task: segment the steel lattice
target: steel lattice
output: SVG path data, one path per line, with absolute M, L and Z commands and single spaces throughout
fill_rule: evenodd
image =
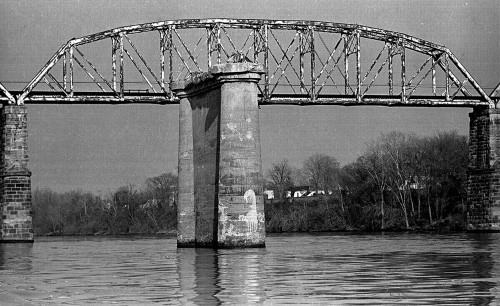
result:
M 400 33 L 357 25 L 307 21 L 206 19 L 166 21 L 122 27 L 70 40 L 61 47 L 16 97 L 0 85 L 1 100 L 10 103 L 158 103 L 162 104 L 177 103 L 177 99 L 171 90 L 172 82 L 205 71 L 213 65 L 228 62 L 236 55 L 264 65 L 264 74 L 259 85 L 261 104 L 316 104 L 433 105 L 467 106 L 484 105 L 494 107 L 495 103 L 446 47 Z

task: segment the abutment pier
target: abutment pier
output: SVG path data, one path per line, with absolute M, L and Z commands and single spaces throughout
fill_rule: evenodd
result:
M 1 229 L 1 233 L 0 242 L 33 242 L 33 232 L 32 213 L 30 172 L 28 168 L 28 156 L 27 141 L 28 137 L 27 124 L 27 113 L 26 106 L 22 105 L 4 105 L 0 111 L 0 128 L 1 132 L 0 145 L 0 212 L 1 217 L 0 221 Z
M 469 158 L 467 190 L 467 229 L 470 231 L 500 231 L 500 109 L 484 107 L 475 107 L 470 115 L 469 146 Z

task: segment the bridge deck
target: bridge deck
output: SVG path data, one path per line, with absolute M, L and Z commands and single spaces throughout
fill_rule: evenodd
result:
M 412 96 L 403 103 L 400 95 L 365 95 L 361 101 L 357 101 L 356 95 L 318 95 L 314 101 L 307 94 L 274 94 L 271 100 L 264 100 L 263 96 L 259 95 L 259 105 L 334 105 L 357 106 L 369 105 L 380 106 L 392 106 L 459 107 L 489 106 L 489 103 L 479 96 L 460 96 L 448 101 L 443 96 Z M 111 93 L 101 93 L 75 92 L 73 97 L 68 97 L 62 94 L 55 94 L 51 92 L 32 92 L 24 101 L 28 104 L 156 104 L 161 105 L 176 104 L 180 103 L 175 96 L 171 96 L 154 93 L 144 92 L 132 92 L 127 94 L 122 98 L 116 96 Z M 8 99 L 0 96 L 0 102 L 4 104 L 8 103 Z M 22 92 L 12 92 L 13 97 L 18 95 Z

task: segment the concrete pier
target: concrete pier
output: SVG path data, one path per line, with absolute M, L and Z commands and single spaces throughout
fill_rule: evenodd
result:
M 31 173 L 28 169 L 27 139 L 28 135 L 27 130 L 27 115 L 26 106 L 8 105 L 1 108 L 0 115 L 0 128 L 1 132 L 0 147 L 0 171 L 1 179 L 0 183 L 1 211 L 1 233 L 0 242 L 33 242 L 32 206 L 31 199 L 31 186 L 30 179 Z
M 177 222 L 177 247 L 195 247 L 195 220 L 194 197 L 194 180 L 193 157 L 193 142 L 192 113 L 191 106 L 188 99 L 184 98 L 180 99 L 179 116 L 179 133 L 178 176 L 178 193 Z
M 470 115 L 469 148 L 469 159 L 467 193 L 467 229 L 471 231 L 500 231 L 500 110 L 483 107 L 476 107 Z
M 198 75 L 184 81 L 174 83 L 173 89 L 181 100 L 180 122 L 179 169 L 178 246 L 191 246 L 194 226 L 194 246 L 199 247 L 261 247 L 265 245 L 265 231 L 263 197 L 263 184 L 257 98 L 258 94 L 257 84 L 263 67 L 252 63 L 230 63 L 212 67 L 209 72 Z M 192 133 L 192 155 L 189 142 Z M 191 115 L 191 130 L 188 124 Z M 193 181 L 192 192 L 189 188 Z

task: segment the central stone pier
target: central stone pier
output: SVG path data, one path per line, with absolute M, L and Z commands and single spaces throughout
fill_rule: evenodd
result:
M 265 227 L 262 168 L 258 108 L 258 89 L 257 84 L 263 71 L 262 65 L 245 62 L 214 65 L 208 72 L 193 76 L 186 80 L 174 83 L 172 89 L 180 99 L 179 126 L 179 183 L 178 206 L 178 247 L 211 247 L 220 248 L 243 247 L 265 247 Z

